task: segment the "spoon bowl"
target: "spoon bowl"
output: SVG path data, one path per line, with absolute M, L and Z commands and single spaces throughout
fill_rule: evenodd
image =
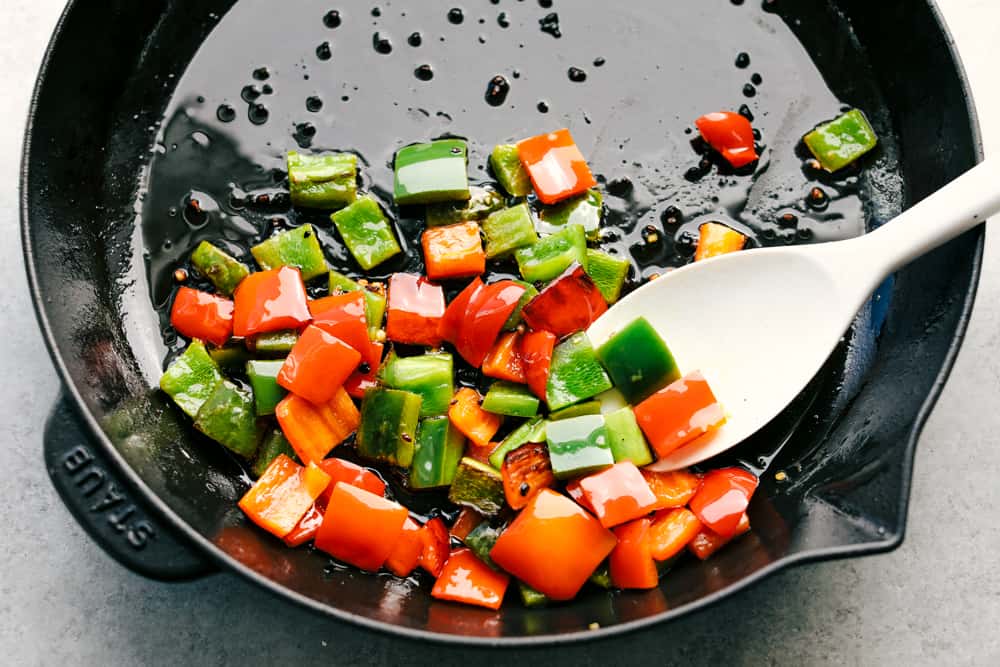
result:
M 730 449 L 761 429 L 794 399 L 821 368 L 871 292 L 893 270 L 982 222 L 1000 209 L 1000 162 L 986 161 L 874 232 L 852 240 L 814 245 L 756 249 L 716 257 L 679 268 L 638 289 L 616 304 L 589 327 L 588 336 L 596 347 L 622 326 L 643 315 L 668 344 L 683 373 L 701 370 L 726 411 L 727 421 L 722 427 L 687 444 L 652 465 L 651 469 L 670 470 L 691 466 Z

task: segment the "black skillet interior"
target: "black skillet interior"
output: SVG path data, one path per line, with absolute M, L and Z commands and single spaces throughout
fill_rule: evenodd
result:
M 478 1 L 465 4 L 461 23 L 446 4 L 419 2 L 273 4 L 257 1 L 109 3 L 102 12 L 71 2 L 43 71 L 26 145 L 24 185 L 25 245 L 41 321 L 71 392 L 113 443 L 111 461 L 159 516 L 201 551 L 322 612 L 414 636 L 489 641 L 555 641 L 598 636 L 691 610 L 786 562 L 889 549 L 902 538 L 912 453 L 917 432 L 952 360 L 972 301 L 981 253 L 981 234 L 971 233 L 903 270 L 864 311 L 825 370 L 781 419 L 729 457 L 766 472 L 751 512 L 753 532 L 705 564 L 683 562 L 653 592 L 612 594 L 592 591 L 569 604 L 529 611 L 512 602 L 496 613 L 430 600 L 425 582 L 356 574 L 306 550 L 292 551 L 246 524 L 234 506 L 247 481 L 236 462 L 190 431 L 152 390 L 164 359 L 177 345 L 151 307 L 169 298 L 169 273 L 201 237 L 241 244 L 274 228 L 305 221 L 281 202 L 281 155 L 295 146 L 357 150 L 365 160 L 364 185 L 379 196 L 387 191 L 394 147 L 450 133 L 470 138 L 470 174 L 486 181 L 484 153 L 494 143 L 562 126 L 570 127 L 608 192 L 608 223 L 621 227 L 611 246 L 642 261 L 635 280 L 673 264 L 692 226 L 711 216 L 738 225 L 761 245 L 843 238 L 878 224 L 967 169 L 978 159 L 977 136 L 963 79 L 933 6 L 921 2 L 715 0 L 656 3 Z M 883 141 L 864 171 L 830 180 L 803 169 L 798 137 L 812 125 L 837 113 L 843 103 L 866 109 Z M 696 180 L 684 176 L 700 159 L 685 130 L 704 111 L 748 105 L 767 151 L 755 176 L 712 170 Z M 506 76 L 511 90 L 500 106 L 487 105 L 483 92 L 494 75 Z M 332 266 L 353 270 L 327 224 L 322 232 Z M 635 246 L 646 224 L 664 231 L 665 243 L 654 249 Z M 807 207 L 804 196 L 817 184 L 833 196 L 824 211 Z M 184 202 L 192 195 L 208 206 L 206 219 L 184 219 Z M 147 574 L 166 576 L 190 570 L 175 563 L 145 564 Z M 667 205 L 682 209 L 686 222 L 673 227 L 660 218 Z M 419 223 L 403 212 L 399 227 L 411 241 Z M 796 213 L 797 228 L 776 224 L 784 212 Z M 421 81 L 413 71 L 428 63 L 434 78 Z M 586 81 L 571 81 L 569 67 L 585 69 Z M 737 53 L 749 53 L 749 68 L 736 67 Z M 558 12 L 560 38 L 545 16 Z M 338 8 L 340 25 L 323 17 Z

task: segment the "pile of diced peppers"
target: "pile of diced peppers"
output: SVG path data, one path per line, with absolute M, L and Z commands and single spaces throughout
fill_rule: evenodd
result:
M 427 275 L 393 274 L 387 285 L 330 271 L 316 231 L 308 224 L 282 231 L 250 249 L 257 271 L 219 245 L 204 240 L 192 251 L 191 266 L 216 288 L 214 294 L 180 286 L 172 303 L 171 325 L 191 342 L 166 370 L 159 385 L 194 422 L 195 428 L 244 459 L 255 481 L 238 504 L 251 521 L 292 547 L 309 543 L 336 559 L 372 572 L 384 568 L 402 577 L 422 568 L 435 578 L 433 597 L 497 609 L 513 576 L 523 603 L 531 607 L 573 598 L 585 584 L 624 589 L 651 589 L 683 550 L 703 560 L 750 527 L 746 511 L 758 479 L 745 469 L 660 472 L 645 467 L 710 433 L 727 419 L 704 376 L 698 370 L 682 376 L 665 342 L 644 317 L 631 321 L 595 349 L 585 329 L 622 295 L 630 263 L 593 247 L 602 221 L 602 193 L 568 129 L 496 146 L 488 160 L 498 187 L 469 186 L 466 142 L 446 139 L 403 147 L 395 154 L 395 205 L 427 207 L 421 243 Z M 295 206 L 332 211 L 330 221 L 363 274 L 402 252 L 391 218 L 375 198 L 358 192 L 357 158 L 349 153 L 288 154 L 288 191 Z M 806 135 L 805 143 L 825 169 L 839 170 L 874 147 L 874 133 L 861 112 L 854 110 Z M 330 454 L 352 439 L 358 460 L 401 469 L 411 490 L 443 490 L 460 511 L 450 527 L 439 517 L 423 522 L 390 497 L 379 471 Z M 749 126 L 723 112 L 699 118 L 698 126 L 710 146 L 747 164 Z M 696 260 L 742 250 L 747 238 L 719 222 L 702 224 Z M 491 381 L 485 394 L 456 382 L 456 355 Z M 523 280 L 483 281 L 489 260 L 514 259 Z M 305 286 L 324 278 L 329 295 L 310 299 Z M 467 282 L 448 304 L 440 281 Z M 613 391 L 627 404 L 614 410 L 603 404 Z M 531 193 L 543 204 L 538 211 L 527 204 Z

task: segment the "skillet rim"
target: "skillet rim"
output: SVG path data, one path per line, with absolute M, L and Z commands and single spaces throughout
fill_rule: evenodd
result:
M 19 185 L 19 205 L 22 248 L 32 305 L 48 352 L 59 376 L 63 396 L 70 397 L 73 408 L 88 429 L 90 438 L 114 464 L 117 470 L 170 527 L 185 537 L 190 546 L 213 563 L 236 573 L 273 595 L 291 601 L 316 613 L 388 635 L 454 646 L 510 648 L 552 646 L 616 637 L 703 610 L 785 568 L 806 563 L 884 553 L 898 548 L 904 539 L 915 452 L 919 437 L 948 379 L 966 334 L 981 275 L 986 232 L 982 225 L 967 234 L 976 234 L 970 280 L 953 334 L 940 368 L 909 430 L 902 456 L 904 469 L 898 502 L 900 529 L 897 534 L 880 541 L 807 550 L 778 559 L 722 589 L 687 604 L 646 617 L 599 629 L 519 637 L 480 637 L 436 632 L 403 627 L 339 609 L 287 588 L 255 571 L 228 555 L 191 527 L 151 490 L 113 445 L 86 405 L 62 357 L 58 341 L 46 315 L 32 243 L 28 190 L 31 155 L 35 140 L 35 124 L 40 98 L 56 48 L 71 14 L 82 4 L 81 0 L 68 0 L 55 26 L 41 62 L 29 106 L 22 149 Z M 984 147 L 972 91 L 954 39 L 935 0 L 924 0 L 943 38 L 962 92 L 976 164 L 984 159 Z

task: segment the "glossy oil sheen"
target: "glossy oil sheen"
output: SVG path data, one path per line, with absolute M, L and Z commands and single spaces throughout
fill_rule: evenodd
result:
M 126 538 L 140 533 L 133 519 L 124 533 L 108 528 L 106 513 L 93 514 L 64 462 L 98 422 L 77 423 L 60 411 L 46 434 L 53 479 L 75 514 L 117 558 L 152 577 L 190 576 L 204 567 L 191 559 L 176 567 L 177 549 L 159 549 L 173 531 L 196 543 L 198 551 L 331 616 L 411 636 L 490 643 L 559 642 L 602 636 L 682 614 L 791 561 L 864 552 L 896 546 L 901 538 L 915 436 L 964 330 L 980 262 L 981 234 L 968 235 L 903 270 L 879 292 L 826 370 L 780 421 L 728 458 L 787 473 L 779 483 L 768 472 L 750 510 L 753 531 L 703 564 L 687 561 L 674 568 L 655 591 L 610 595 L 590 588 L 573 603 L 530 611 L 511 603 L 496 613 L 430 600 L 427 582 L 359 575 L 307 550 L 290 550 L 244 522 L 234 505 L 248 482 L 230 456 L 192 431 L 158 392 L 150 392 L 166 351 L 180 346 L 149 308 L 165 304 L 171 288 L 171 270 L 199 237 L 220 238 L 220 247 L 246 262 L 245 244 L 295 222 L 315 221 L 334 266 L 350 266 L 325 221 L 287 210 L 280 173 L 284 150 L 294 145 L 359 149 L 367 160 L 365 186 L 386 201 L 392 170 L 386 161 L 398 145 L 454 132 L 471 138 L 473 181 L 492 143 L 568 124 L 608 195 L 609 243 L 641 262 L 643 276 L 663 270 L 693 250 L 693 230 L 707 216 L 728 221 L 763 244 L 857 234 L 964 172 L 979 157 L 978 137 L 950 44 L 932 8 L 912 0 L 803 0 L 768 4 L 779 13 L 762 13 L 760 4 L 631 2 L 624 8 L 586 0 L 542 10 L 530 2 L 467 7 L 463 25 L 453 25 L 433 3 L 381 3 L 380 17 L 342 5 L 301 2 L 262 12 L 260 3 L 208 0 L 193 11 L 181 3 L 111 1 L 101 11 L 72 2 L 43 67 L 27 135 L 22 212 L 27 265 L 44 333 L 78 404 L 97 420 L 114 447 L 97 441 L 91 451 L 105 471 L 137 484 L 131 496 L 146 501 L 145 519 L 157 525 L 155 548 L 139 551 Z M 701 172 L 684 127 L 702 112 L 747 103 L 770 151 L 755 185 L 739 174 L 710 174 L 693 183 L 683 177 L 692 167 Z M 839 110 L 837 97 L 866 110 L 882 141 L 867 170 L 838 180 L 801 172 L 800 132 Z M 510 85 L 506 101 L 493 108 L 482 99 L 487 82 L 500 73 Z M 825 208 L 805 205 L 806 186 L 820 185 L 830 197 Z M 561 38 L 540 32 L 538 20 L 558 9 Z M 664 225 L 664 243 L 639 246 L 645 225 Z M 791 205 L 802 229 L 775 224 L 770 214 Z M 182 215 L 192 187 L 206 215 Z M 405 214 L 398 224 L 407 243 L 420 225 Z M 414 67 L 431 63 L 435 76 L 429 83 L 412 76 Z M 384 267 L 418 269 L 414 253 Z M 427 504 L 418 493 L 396 496 L 418 510 Z M 375 52 L 372 35 L 389 38 L 390 54 Z M 754 98 L 743 98 L 748 79 L 762 73 Z M 319 60 L 315 46 L 330 42 L 331 60 Z M 566 77 L 569 66 L 587 70 L 583 82 Z M 261 91 L 253 103 L 242 101 L 247 84 Z M 421 46 L 403 46 L 406 36 L 419 31 Z M 267 66 L 271 78 L 263 83 L 252 76 Z M 736 53 L 749 53 L 744 68 L 735 67 Z

